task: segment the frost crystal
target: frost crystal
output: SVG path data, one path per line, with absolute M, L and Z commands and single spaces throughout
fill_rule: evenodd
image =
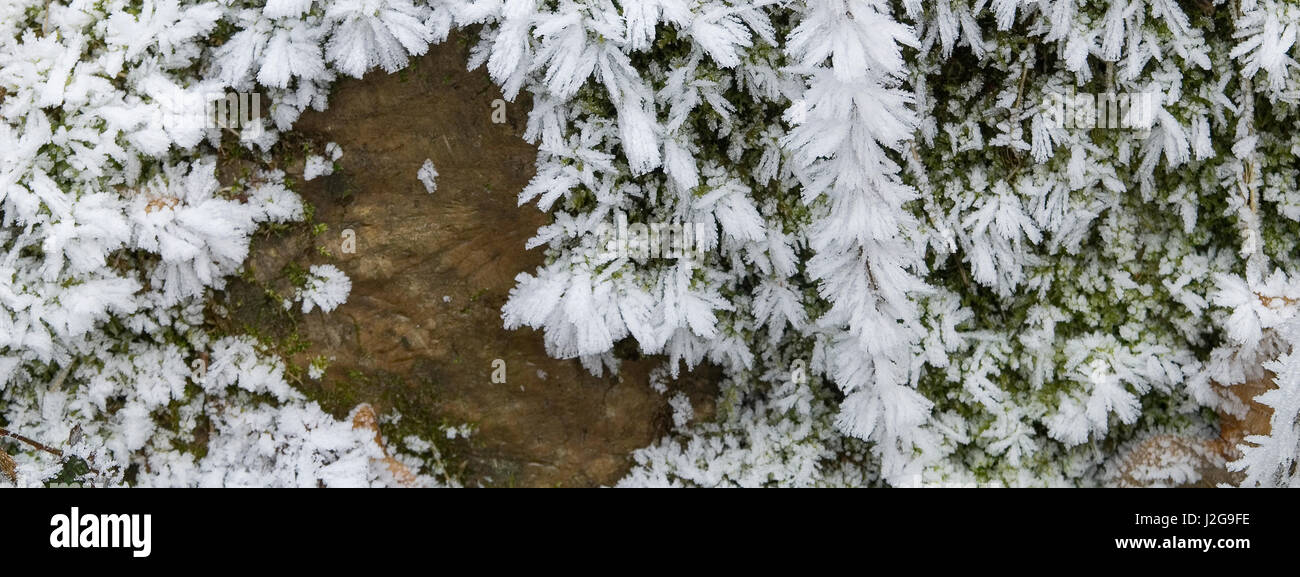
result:
M 551 215 L 529 245 L 547 251 L 545 265 L 520 274 L 502 313 L 506 326 L 538 329 L 551 356 L 577 359 L 594 374 L 617 370 L 625 347 L 665 360 L 651 386 L 666 393 L 682 370 L 709 363 L 724 375 L 715 419 L 692 418 L 686 398 L 675 394 L 673 434 L 639 452 L 624 485 L 1174 484 L 1204 482 L 1221 461 L 1246 485 L 1296 486 L 1300 397 L 1296 355 L 1300 217 L 1296 44 L 1300 9 L 1286 2 L 1248 0 L 1227 8 L 1161 1 L 923 2 L 870 0 L 767 1 L 189 0 L 12 0 L 0 4 L 0 332 L 0 420 L 34 438 L 67 441 L 66 454 L 97 463 L 94 482 L 120 485 L 129 466 L 140 485 L 349 485 L 429 483 L 383 447 L 382 437 L 325 414 L 287 384 L 284 361 L 246 339 L 204 332 L 208 298 L 242 267 L 259 225 L 300 220 L 307 212 L 281 171 L 261 170 L 233 183 L 219 183 L 214 153 L 230 142 L 263 156 L 308 108 L 324 109 L 336 78 L 400 69 L 457 28 L 474 33 L 469 65 L 484 68 L 508 99 L 530 95 L 526 138 L 539 146 L 535 175 L 518 198 Z M 621 217 L 632 233 L 686 225 L 699 258 L 632 258 L 607 249 L 604 231 Z M 237 129 L 196 123 L 184 106 L 239 91 L 266 95 L 262 116 Z M 337 267 L 314 265 L 296 296 L 305 312 L 333 310 L 347 298 L 351 283 Z M 48 454 L 9 445 L 17 484 L 36 485 L 60 473 L 62 463 Z M 304 179 L 328 174 L 343 152 L 334 144 L 306 160 Z M 188 451 L 198 422 L 211 424 L 205 452 Z M 415 176 L 432 194 L 438 173 L 428 160 Z
M 435 192 L 437 188 L 436 180 L 438 173 L 431 160 L 427 158 L 417 173 L 417 177 L 424 187 L 427 193 L 431 194 Z
M 304 286 L 300 288 L 296 296 L 302 303 L 302 313 L 309 313 L 315 308 L 319 307 L 322 312 L 330 312 L 346 301 L 351 289 L 351 281 L 343 272 L 333 265 L 315 265 L 310 268 L 310 274 Z

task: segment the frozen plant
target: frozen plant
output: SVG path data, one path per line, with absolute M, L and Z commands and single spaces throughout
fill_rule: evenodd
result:
M 407 463 L 292 392 L 274 355 L 203 328 L 204 303 L 241 266 L 258 226 L 300 219 L 305 211 L 280 172 L 264 171 L 236 184 L 217 181 L 213 151 L 229 139 L 256 153 L 270 151 L 307 108 L 324 109 L 335 78 L 401 69 L 456 27 L 474 31 L 470 67 L 482 66 L 508 97 L 531 96 L 526 136 L 538 145 L 537 174 L 518 197 L 552 216 L 529 244 L 546 252 L 545 265 L 520 275 L 502 314 L 506 326 L 538 328 L 552 356 L 577 359 L 593 372 L 616 371 L 627 346 L 666 361 L 656 384 L 667 391 L 683 366 L 714 365 L 725 375 L 716 419 L 680 419 L 670 436 L 639 452 L 627 485 L 1068 484 L 1194 482 L 1190 454 L 1228 464 L 1246 484 L 1293 485 L 1297 451 L 1294 304 L 1300 212 L 1297 178 L 1297 7 L 1274 0 L 1073 2 L 670 0 L 218 0 L 12 0 L 0 5 L 0 279 L 0 413 L 7 424 L 66 449 L 105 483 L 170 484 L 365 484 L 393 481 Z M 633 224 L 702 223 L 701 259 L 629 259 L 602 249 L 599 229 L 620 214 Z M 172 103 L 255 89 L 270 100 L 265 117 L 235 134 L 167 120 Z M 1045 102 L 1141 94 L 1141 122 L 1090 130 L 1062 121 Z M 343 303 L 350 283 L 333 265 L 318 265 L 298 295 L 306 312 Z M 67 465 L 48 454 L 4 441 L 21 485 L 53 478 Z M 1273 409 L 1269 427 L 1235 439 L 1226 425 L 1256 404 Z M 203 459 L 191 450 L 193 423 L 203 421 L 217 434 Z M 243 439 L 264 433 L 275 442 L 251 451 Z M 430 164 L 416 176 L 431 192 L 437 177 Z M 1266 383 L 1267 393 L 1241 398 L 1245 383 Z M 1126 462 L 1151 465 L 1135 474 L 1114 475 Z M 228 364 L 194 373 L 204 355 Z M 182 407 L 180 426 L 162 416 L 174 405 Z
M 327 313 L 333 310 L 346 301 L 351 289 L 351 280 L 339 269 L 333 265 L 313 265 L 304 285 L 296 292 L 296 298 L 302 302 L 302 313 L 309 313 L 316 308 Z

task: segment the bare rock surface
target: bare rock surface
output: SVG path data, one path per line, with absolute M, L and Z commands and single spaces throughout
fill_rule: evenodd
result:
M 531 179 L 536 149 L 522 139 L 527 102 L 508 103 L 505 123 L 493 123 L 494 101 L 502 97 L 483 70 L 464 71 L 469 48 L 455 36 L 398 74 L 373 73 L 361 80 L 339 81 L 326 111 L 306 113 L 298 124 L 299 135 L 316 150 L 331 141 L 344 149 L 334 174 L 299 184 L 297 189 L 315 209 L 313 223 L 327 227 L 298 226 L 256 240 L 243 280 L 234 282 L 224 297 L 231 324 L 279 343 L 286 356 L 300 369 L 319 356 L 332 360 L 319 381 L 296 375 L 298 386 L 340 418 L 360 403 L 371 403 L 380 414 L 401 413 L 402 419 L 384 429 L 392 442 L 407 434 L 437 436 L 439 426 L 473 425 L 470 439 L 437 440 L 466 485 L 581 486 L 613 484 L 631 467 L 630 452 L 658 439 L 672 422 L 666 399 L 647 384 L 658 358 L 625 362 L 619 374 L 594 377 L 574 361 L 548 358 L 539 332 L 504 330 L 500 312 L 517 274 L 534 270 L 544 259 L 541 249 L 524 251 L 525 243 L 549 218 L 532 206 L 517 207 L 517 193 Z M 320 262 L 334 264 L 348 274 L 354 284 L 348 302 L 330 313 L 286 311 L 278 304 L 292 292 L 291 277 Z M 701 419 L 711 414 L 710 380 L 701 370 L 687 387 Z M 438 171 L 436 192 L 428 193 L 416 175 L 427 158 Z M 301 159 L 279 159 L 290 175 L 301 175 Z M 497 360 L 505 362 L 505 383 L 492 382 Z M 355 252 L 343 251 L 349 233 L 355 240 Z

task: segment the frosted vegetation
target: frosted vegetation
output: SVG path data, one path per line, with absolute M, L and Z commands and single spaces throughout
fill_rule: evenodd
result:
M 621 342 L 666 360 L 655 385 L 669 390 L 680 369 L 710 362 L 724 371 L 717 418 L 697 423 L 678 400 L 672 435 L 638 452 L 625 485 L 1099 484 L 1128 447 L 1154 436 L 1197 439 L 1216 437 L 1217 413 L 1243 414 L 1247 407 L 1228 388 L 1276 372 L 1276 387 L 1258 399 L 1272 409 L 1270 436 L 1253 436 L 1229 465 L 1253 485 L 1296 485 L 1300 402 L 1300 277 L 1294 240 L 1300 237 L 1296 39 L 1300 5 L 1274 1 L 876 0 L 752 1 L 694 0 L 5 0 L 0 15 L 0 424 L 61 448 L 63 456 L 6 440 L 21 485 L 57 479 L 140 485 L 358 485 L 394 483 L 392 469 L 372 434 L 329 416 L 290 387 L 284 363 L 248 337 L 205 333 L 206 299 L 239 269 L 258 227 L 303 218 L 303 206 L 280 172 L 262 171 L 223 189 L 215 177 L 215 152 L 225 142 L 265 156 L 305 109 L 326 109 L 329 86 L 340 76 L 397 70 L 460 27 L 477 37 L 469 67 L 484 66 L 509 99 L 531 94 L 527 137 L 540 146 L 536 176 L 519 200 L 554 216 L 532 241 L 549 256 L 544 267 L 520 275 L 502 315 L 507 326 L 539 328 L 553 357 L 578 359 L 593 373 L 618 369 Z M 601 246 L 597 230 L 622 214 L 639 223 L 705 223 L 704 259 L 632 259 Z M 1140 127 L 1066 128 L 1041 103 L 1075 93 L 1153 94 Z M 169 103 L 217 98 L 224 92 L 261 92 L 266 123 L 236 133 L 168 120 Z M 290 307 L 334 309 L 351 286 L 337 268 L 314 268 Z M 433 460 L 397 455 L 427 485 L 452 482 Z M 1151 481 L 1196 482 L 1186 466 L 1146 471 Z M 211 424 L 208 439 L 193 437 L 199 422 Z

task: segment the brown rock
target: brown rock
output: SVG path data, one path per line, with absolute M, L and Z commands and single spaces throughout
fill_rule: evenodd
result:
M 1215 385 L 1217 390 L 1231 400 L 1244 405 L 1245 413 L 1240 417 L 1228 411 L 1219 411 L 1220 436 L 1216 438 L 1203 439 L 1165 435 L 1155 435 L 1135 445 L 1120 457 L 1117 475 L 1113 482 L 1120 486 L 1147 486 L 1153 482 L 1152 473 L 1183 465 L 1195 470 L 1199 480 L 1190 485 L 1213 487 L 1222 484 L 1238 484 L 1243 475 L 1226 470 L 1226 464 L 1240 457 L 1239 447 L 1247 436 L 1270 434 L 1272 409 L 1257 402 L 1257 396 L 1276 387 L 1273 373 L 1266 373 L 1262 378 L 1231 386 Z M 1168 479 L 1156 478 L 1156 482 L 1165 483 Z
M 392 475 L 394 480 L 399 486 L 408 487 L 415 487 L 418 483 L 416 473 L 404 464 L 392 457 L 386 448 L 379 426 L 379 418 L 371 405 L 363 403 L 355 408 L 352 413 L 353 430 L 362 430 L 373 434 L 374 443 L 379 447 L 383 455 L 381 460 Z
M 493 101 L 502 98 L 484 71 L 464 72 L 468 49 L 454 37 L 399 74 L 372 73 L 364 79 L 339 82 L 326 112 L 305 114 L 298 127 L 320 150 L 327 141 L 342 145 L 341 172 L 301 185 L 300 192 L 316 209 L 315 220 L 329 226 L 319 237 L 304 229 L 257 240 L 249 262 L 255 284 L 235 282 L 226 294 L 235 323 L 282 339 L 292 334 L 310 344 L 290 357 L 300 367 L 318 355 L 334 359 L 321 382 L 302 379 L 301 388 L 340 418 L 359 403 L 371 403 L 378 412 L 400 411 L 405 434 L 415 433 L 439 443 L 466 485 L 588 486 L 613 484 L 631 467 L 630 453 L 659 439 L 671 420 L 666 398 L 648 387 L 648 371 L 660 361 L 626 361 L 619 375 L 592 376 L 575 361 L 549 359 L 538 332 L 504 330 L 500 311 L 519 272 L 532 271 L 544 261 L 540 250 L 524 251 L 525 242 L 550 218 L 532 206 L 517 207 L 517 194 L 531 178 L 536 149 L 521 139 L 527 104 L 508 104 L 506 124 L 492 124 Z M 292 294 L 284 268 L 333 263 L 348 274 L 354 285 L 348 302 L 331 313 L 291 314 L 275 309 L 262 292 L 268 284 L 281 295 Z M 475 434 L 444 447 L 437 426 L 473 424 Z M 437 191 L 429 195 L 415 175 L 427 158 L 439 171 Z M 709 399 L 710 376 L 701 372 L 688 392 L 692 398 Z M 355 231 L 356 253 L 341 252 L 341 232 Z M 494 361 L 506 363 L 506 383 L 493 382 Z M 321 257 L 317 247 L 327 248 L 333 257 Z
M 1246 413 L 1240 417 L 1225 411 L 1219 411 L 1221 433 L 1220 437 L 1221 451 L 1225 456 L 1233 459 L 1237 457 L 1236 446 L 1244 441 L 1245 437 L 1253 435 L 1268 435 L 1271 431 L 1270 419 L 1274 410 L 1254 400 L 1261 394 L 1275 388 L 1274 373 L 1268 372 L 1262 378 L 1231 386 L 1217 388 L 1224 394 L 1229 396 L 1246 407 Z

